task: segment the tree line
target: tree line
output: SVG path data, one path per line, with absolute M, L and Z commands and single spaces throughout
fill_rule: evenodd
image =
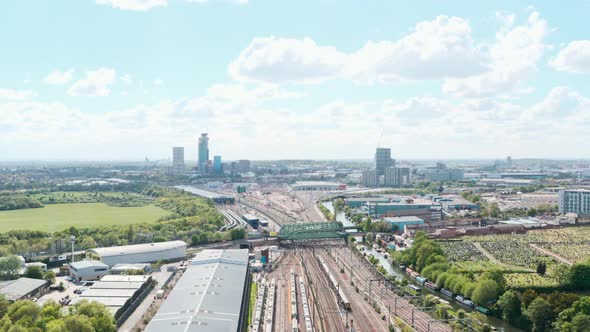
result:
M 426 278 L 434 282 L 439 286 L 470 299 L 478 305 L 489 308 L 498 316 L 523 329 L 539 332 L 546 331 L 564 331 L 569 332 L 588 331 L 587 327 L 590 326 L 590 297 L 578 295 L 570 292 L 555 290 L 545 293 L 538 293 L 532 289 L 519 290 L 507 289 L 503 271 L 499 269 L 492 269 L 478 273 L 461 271 L 447 260 L 442 249 L 438 243 L 426 237 L 424 233 L 418 231 L 412 247 L 404 251 L 392 253 L 395 261 L 413 268 Z M 590 257 L 587 261 L 568 267 L 564 265 L 560 270 L 561 288 L 572 291 L 581 291 L 590 289 Z M 541 274 L 546 273 L 541 264 L 536 271 Z
M 34 302 L 29 300 L 21 300 L 11 303 L 5 299 L 4 295 L 0 295 L 0 332 L 108 332 L 112 332 L 116 331 L 116 325 L 113 317 L 109 310 L 103 305 L 95 302 L 82 301 L 68 308 L 69 310 L 64 312 L 61 305 L 52 300 L 45 303 L 41 306 Z
M 70 250 L 69 239 L 70 235 L 76 236 L 76 250 L 83 250 L 92 248 L 152 242 L 160 242 L 172 240 L 182 240 L 190 244 L 194 238 L 199 238 L 199 243 L 205 243 L 224 240 L 230 240 L 233 236 L 228 232 L 219 232 L 224 223 L 224 217 L 217 210 L 212 201 L 172 188 L 153 185 L 145 188 L 141 193 L 152 198 L 151 203 L 171 213 L 157 221 L 124 226 L 118 225 L 82 228 L 71 227 L 55 233 L 51 233 L 36 231 L 16 230 L 0 234 L 0 255 L 16 254 L 31 258 L 33 253 L 45 252 L 55 254 L 66 252 Z M 246 235 L 234 232 L 233 238 Z

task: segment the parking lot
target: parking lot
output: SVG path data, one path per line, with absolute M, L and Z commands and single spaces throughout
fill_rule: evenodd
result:
M 74 291 L 79 288 L 84 287 L 81 285 L 77 285 L 74 283 L 67 280 L 65 276 L 56 277 L 56 284 L 63 282 L 65 288 L 63 292 L 56 290 L 49 291 L 49 292 L 40 298 L 36 301 L 41 305 L 50 300 L 54 300 L 54 301 L 59 303 L 60 299 L 61 299 L 67 296 L 71 299 L 78 296 Z

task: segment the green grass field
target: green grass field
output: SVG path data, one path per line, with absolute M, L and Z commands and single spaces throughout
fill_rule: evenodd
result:
M 73 226 L 80 228 L 115 225 L 125 225 L 137 223 L 155 221 L 159 218 L 168 214 L 168 212 L 158 207 L 152 205 L 148 205 L 139 207 L 115 207 L 102 203 L 87 203 L 85 204 L 57 204 L 47 205 L 41 208 L 6 211 L 0 211 L 0 232 L 6 232 L 12 230 L 24 229 L 51 232 L 60 231 Z

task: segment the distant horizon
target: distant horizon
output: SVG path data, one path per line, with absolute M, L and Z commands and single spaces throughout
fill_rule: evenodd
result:
M 0 167 L 4 164 L 29 164 L 40 163 L 38 164 L 48 163 L 52 164 L 59 163 L 89 163 L 106 164 L 113 163 L 117 164 L 124 163 L 129 163 L 138 164 L 145 163 L 145 159 L 96 160 L 66 159 L 36 160 L 33 159 L 29 160 L 0 160 Z M 292 159 L 288 158 L 280 159 L 222 159 L 222 162 L 236 162 L 240 160 L 248 160 L 252 162 L 287 162 L 292 161 L 296 162 L 301 161 L 324 162 L 328 162 L 332 161 L 337 162 L 355 162 L 372 163 L 373 159 L 362 158 L 320 159 L 305 158 L 301 159 Z M 506 160 L 506 157 L 502 158 L 469 158 L 451 157 L 449 158 L 393 158 L 396 162 L 400 161 L 407 162 L 459 162 L 463 161 L 470 162 L 493 162 Z M 512 157 L 512 161 L 541 161 L 545 160 L 549 161 L 570 162 L 590 162 L 590 158 L 544 158 L 540 157 L 522 158 L 516 158 Z M 148 157 L 150 163 L 172 162 L 172 158 L 164 159 L 153 159 Z M 197 164 L 197 159 L 185 159 L 185 164 Z

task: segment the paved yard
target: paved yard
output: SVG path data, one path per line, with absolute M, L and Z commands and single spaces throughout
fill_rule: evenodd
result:
M 66 277 L 56 277 L 56 284 L 63 282 L 66 289 L 62 292 L 55 290 L 56 291 L 51 291 L 40 298 L 36 301 L 41 305 L 50 300 L 53 300 L 58 303 L 60 299 L 68 295 L 72 298 L 78 297 L 78 295 L 73 293 L 75 290 L 83 286 L 77 285 L 64 279 Z

